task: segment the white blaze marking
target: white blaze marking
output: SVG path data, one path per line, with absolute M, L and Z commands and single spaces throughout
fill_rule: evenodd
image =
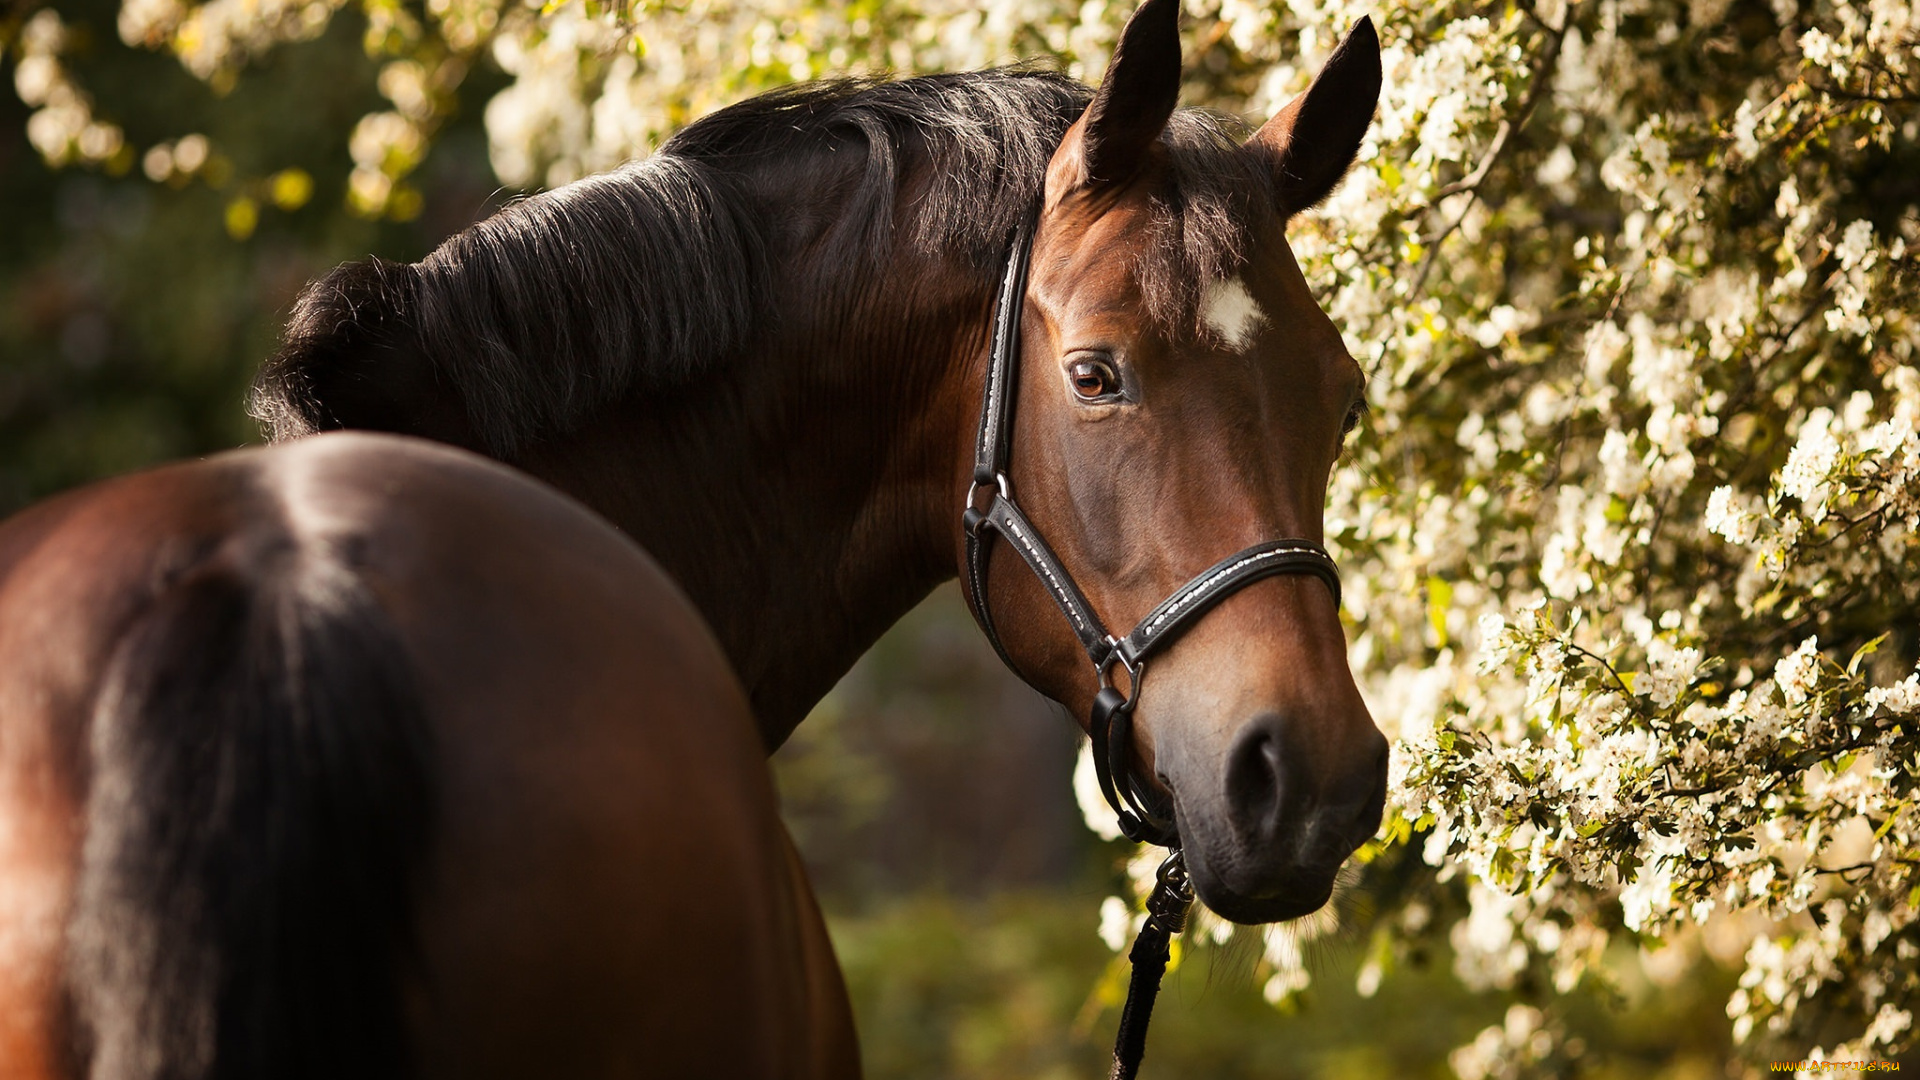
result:
M 1200 316 L 1207 327 L 1233 348 L 1243 350 L 1250 346 L 1257 329 L 1267 322 L 1267 318 L 1240 279 L 1237 277 L 1208 283 L 1203 292 Z

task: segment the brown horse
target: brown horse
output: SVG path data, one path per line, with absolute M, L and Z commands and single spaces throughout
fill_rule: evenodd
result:
M 966 562 L 961 510 L 975 490 L 974 435 L 982 411 L 996 283 L 1022 225 L 1037 218 L 1024 300 L 1014 295 L 1020 340 L 1009 484 L 1105 626 L 1128 626 L 1221 556 L 1279 537 L 1318 542 L 1329 471 L 1361 406 L 1362 373 L 1310 292 L 1284 238 L 1287 220 L 1331 191 L 1356 153 L 1379 96 L 1379 40 L 1362 20 L 1303 94 L 1257 131 L 1175 106 L 1180 79 L 1177 0 L 1150 0 L 1133 16 L 1098 94 L 1062 77 L 1021 70 L 807 86 L 749 100 L 690 125 L 651 159 L 516 204 L 451 239 L 419 264 L 350 263 L 309 287 L 256 387 L 255 410 L 278 440 L 334 427 L 382 428 L 450 441 L 507 460 L 591 505 L 655 555 L 707 618 L 747 687 L 766 745 L 772 749 L 890 624 Z M 1318 580 L 1276 575 L 1231 594 L 1153 658 L 1120 781 L 1175 818 L 1202 901 L 1243 923 L 1295 917 L 1323 904 L 1341 861 L 1378 826 L 1387 753 L 1350 676 L 1335 595 Z M 1086 716 L 1101 682 L 1047 587 L 997 544 L 974 607 L 993 616 L 1010 662 L 1038 689 Z
M 709 632 L 678 589 L 642 551 L 582 507 L 492 462 L 423 441 L 338 434 L 134 475 L 48 501 L 0 525 L 0 1076 L 10 1080 L 182 1080 L 206 1078 L 670 1076 L 847 1077 L 859 1074 L 848 1005 L 811 892 L 777 817 L 769 775 L 744 694 Z

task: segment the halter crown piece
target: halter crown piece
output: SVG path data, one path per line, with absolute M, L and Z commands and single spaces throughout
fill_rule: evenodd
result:
M 1064 565 L 1016 504 L 1008 476 L 1025 283 L 1038 216 L 1037 208 L 1016 234 L 999 290 L 971 483 L 963 506 L 968 598 L 978 622 L 1004 663 L 1018 671 L 997 632 L 988 603 L 987 586 L 992 536 L 1000 536 L 1020 555 L 1062 610 L 1089 658 L 1099 682 L 1088 725 L 1099 786 L 1128 840 L 1162 845 L 1171 849 L 1148 903 L 1149 916 L 1129 954 L 1133 972 L 1117 1038 L 1111 1080 L 1132 1080 L 1144 1051 L 1144 1038 L 1153 1003 L 1170 954 L 1170 938 L 1184 927 L 1193 896 L 1171 807 L 1138 778 L 1132 766 L 1132 711 L 1140 693 L 1148 658 L 1168 645 L 1222 599 L 1256 581 L 1276 575 L 1309 575 L 1324 581 L 1338 606 L 1341 592 L 1336 563 L 1320 544 L 1297 537 L 1260 543 L 1229 556 L 1193 577 L 1153 609 L 1124 638 L 1110 634 Z M 1111 678 L 1115 665 L 1126 668 L 1129 685 L 1124 693 Z

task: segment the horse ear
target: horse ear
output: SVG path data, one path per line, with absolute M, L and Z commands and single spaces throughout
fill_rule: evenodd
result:
M 1379 40 L 1370 18 L 1363 17 L 1331 55 L 1310 86 L 1256 132 L 1247 145 L 1270 157 L 1281 211 L 1288 217 L 1325 199 L 1351 165 L 1376 109 L 1382 80 Z
M 1123 183 L 1136 173 L 1176 107 L 1181 78 L 1181 47 L 1178 30 L 1179 0 L 1148 0 L 1129 18 L 1104 78 L 1088 108 L 1065 137 L 1049 172 L 1049 186 L 1063 182 L 1069 189 Z

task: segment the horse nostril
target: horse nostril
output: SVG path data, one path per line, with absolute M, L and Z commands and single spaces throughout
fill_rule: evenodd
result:
M 1236 736 L 1228 753 L 1224 783 L 1229 822 L 1244 846 L 1272 851 L 1293 851 L 1297 857 L 1339 860 L 1374 835 L 1382 818 L 1388 763 L 1388 742 L 1376 730 L 1351 745 L 1344 755 L 1315 754 L 1312 744 L 1302 744 L 1303 732 L 1278 713 L 1267 713 L 1247 723 Z
M 1283 814 L 1288 793 L 1282 722 L 1278 715 L 1266 714 L 1245 725 L 1235 739 L 1229 751 L 1225 777 L 1225 791 L 1231 824 L 1244 842 L 1263 842 L 1273 839 Z

